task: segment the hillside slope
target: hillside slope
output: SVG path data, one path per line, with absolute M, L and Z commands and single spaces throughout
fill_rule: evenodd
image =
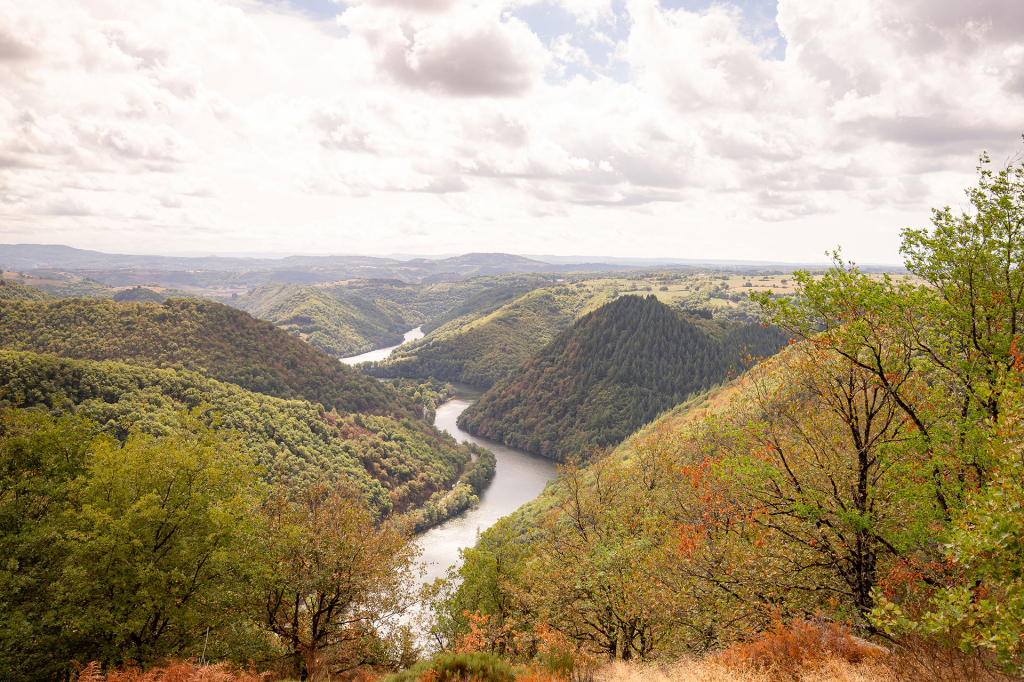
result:
M 737 367 L 744 353 L 770 356 L 785 346 L 789 337 L 780 331 L 757 325 L 687 319 L 653 297 L 624 296 L 586 315 L 495 386 L 459 417 L 459 425 L 467 431 L 561 461 L 614 445 L 665 410 L 683 401 L 686 397 L 723 382 Z
M 479 317 L 472 313 L 447 323 L 422 340 L 399 347 L 386 361 L 360 364 L 360 370 L 373 376 L 423 378 L 432 376 L 445 381 L 455 381 L 486 388 L 503 378 L 575 321 L 580 316 L 612 298 L 611 292 L 603 290 L 596 293 L 559 285 L 532 290 L 488 314 Z
M 29 351 L 79 359 L 112 360 L 145 366 L 187 369 L 261 393 L 285 399 L 303 399 L 340 412 L 362 412 L 410 417 L 418 413 L 412 401 L 385 385 L 363 375 L 269 323 L 253 319 L 248 313 L 215 302 L 192 299 L 169 299 L 162 305 L 151 303 L 116 303 L 111 300 L 67 299 L 50 302 L 0 301 L 0 349 Z
M 235 300 L 230 301 L 230 305 L 246 311 L 256 317 L 270 322 L 329 354 L 343 357 L 402 342 L 402 334 L 423 321 L 424 317 L 388 300 L 372 300 L 356 296 L 341 298 L 332 296 L 319 288 L 297 285 L 275 284 L 258 288 Z
M 0 278 L 0 300 L 38 301 L 51 300 L 55 297 L 35 286 L 29 286 L 13 281 Z
M 0 351 L 0 400 L 24 407 L 67 408 L 101 425 L 103 430 L 123 440 L 129 427 L 157 435 L 174 428 L 176 412 L 202 405 L 221 427 L 241 431 L 267 477 L 298 486 L 326 478 L 352 481 L 379 514 L 403 513 L 428 501 L 435 492 L 448 491 L 470 461 L 470 451 L 445 433 L 422 421 L 369 415 L 324 413 L 319 407 L 305 401 L 279 399 L 213 380 L 193 372 L 146 368 L 119 363 L 69 359 L 26 352 Z

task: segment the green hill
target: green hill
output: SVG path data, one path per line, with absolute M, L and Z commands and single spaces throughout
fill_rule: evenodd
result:
M 403 513 L 426 503 L 436 493 L 449 491 L 470 462 L 470 450 L 423 421 L 369 415 L 326 413 L 310 402 L 270 397 L 182 370 L 144 368 L 120 363 L 70 359 L 25 352 L 0 351 L 0 399 L 20 406 L 68 409 L 99 424 L 102 429 L 123 440 L 129 427 L 157 435 L 170 432 L 178 411 L 203 405 L 222 427 L 241 431 L 268 479 L 281 479 L 297 486 L 325 478 L 352 480 L 379 514 Z
M 490 314 L 504 305 L 516 299 L 537 288 L 550 284 L 550 280 L 543 279 L 517 278 L 512 281 L 507 284 L 493 286 L 478 292 L 422 325 L 423 333 L 428 334 L 454 321 L 466 322 Z
M 169 297 L 148 288 L 140 286 L 137 286 L 132 288 L 119 291 L 113 295 L 114 302 L 148 302 L 161 303 Z
M 327 353 L 342 357 L 361 353 L 377 348 L 401 343 L 404 332 L 423 321 L 425 317 L 388 300 L 370 299 L 355 296 L 344 298 L 335 297 L 318 288 L 291 284 L 274 284 L 255 289 L 246 296 L 230 301 L 231 305 L 245 310 L 254 316 L 272 323 Z
M 582 317 L 577 324 L 564 332 L 494 387 L 459 417 L 459 425 L 468 431 L 558 460 L 614 445 L 665 410 L 683 401 L 688 396 L 724 381 L 739 362 L 746 348 L 752 355 L 772 355 L 787 344 L 788 336 L 780 331 L 753 324 L 688 319 L 653 297 L 624 296 Z
M 386 361 L 361 364 L 360 369 L 371 376 L 424 378 L 432 376 L 445 381 L 456 381 L 482 387 L 489 387 L 520 365 L 584 313 L 611 299 L 614 294 L 609 289 L 583 290 L 563 285 L 532 290 L 482 317 L 473 312 L 448 322 L 423 339 L 396 349 Z
M 143 366 L 187 369 L 255 391 L 286 399 L 303 399 L 340 412 L 361 412 L 410 417 L 417 414 L 416 405 L 393 389 L 363 375 L 269 323 L 253 319 L 248 313 L 209 300 L 169 299 L 162 305 L 151 303 L 116 303 L 108 299 L 67 299 L 49 302 L 0 301 L 0 349 L 29 351 L 79 359 L 120 361 Z
M 18 282 L 3 279 L 0 276 L 0 300 L 39 301 L 52 300 L 54 297 L 46 292 L 34 286 L 27 286 Z

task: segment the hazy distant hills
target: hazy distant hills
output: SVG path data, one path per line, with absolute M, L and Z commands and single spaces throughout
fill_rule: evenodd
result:
M 16 271 L 71 271 L 113 286 L 128 286 L 140 284 L 193 287 L 222 286 L 249 287 L 273 283 L 313 284 L 350 279 L 394 279 L 406 282 L 419 282 L 444 275 L 458 277 L 511 273 L 556 272 L 581 269 L 579 264 L 552 264 L 520 256 L 500 253 L 473 253 L 441 259 L 416 258 L 404 261 L 392 258 L 346 255 L 316 256 L 292 256 L 276 259 L 266 258 L 198 257 L 110 254 L 58 245 L 17 244 L 0 246 L 0 268 Z M 626 266 L 604 264 L 587 264 L 587 270 L 621 270 Z

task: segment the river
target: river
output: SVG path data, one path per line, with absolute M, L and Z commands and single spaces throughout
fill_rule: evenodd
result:
M 495 454 L 497 462 L 495 476 L 491 484 L 482 494 L 478 505 L 426 532 L 418 540 L 423 552 L 421 559 L 427 564 L 424 580 L 428 582 L 445 575 L 448 569 L 459 562 L 459 549 L 474 546 L 478 534 L 541 493 L 548 482 L 558 475 L 555 461 L 464 432 L 456 424 L 457 417 L 482 394 L 481 390 L 461 384 L 454 384 L 458 391 L 457 397 L 438 407 L 435 422 L 438 428 L 445 430 L 459 441 L 468 441 L 489 449 Z
M 340 358 L 341 362 L 351 365 L 367 361 L 378 361 L 386 359 L 392 351 L 400 345 L 416 340 L 425 336 L 420 326 L 405 333 L 402 343 L 397 345 L 370 351 L 359 355 L 342 358 Z
M 459 550 L 475 545 L 478 534 L 541 493 L 548 482 L 557 476 L 556 463 L 540 456 L 473 435 L 460 429 L 456 423 L 457 417 L 482 395 L 482 390 L 456 382 L 457 396 L 439 407 L 436 412 L 435 425 L 450 434 L 460 442 L 468 441 L 491 450 L 496 456 L 496 471 L 493 481 L 481 495 L 478 505 L 428 531 L 418 539 L 426 569 L 425 581 L 432 582 L 435 578 L 444 576 L 450 568 L 460 562 Z M 340 359 L 346 364 L 385 359 L 398 345 Z M 424 337 L 422 329 L 418 327 L 405 333 L 404 343 Z

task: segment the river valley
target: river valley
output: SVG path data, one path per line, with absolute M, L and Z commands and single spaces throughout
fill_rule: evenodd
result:
M 378 349 L 358 355 L 340 358 L 341 362 L 350 365 L 368 361 L 378 361 L 386 359 L 394 349 L 403 344 L 424 337 L 421 327 L 417 327 L 405 333 L 402 343 L 397 345 Z
M 477 437 L 462 430 L 456 424 L 457 416 L 483 394 L 479 389 L 456 383 L 458 397 L 438 407 L 435 422 L 438 428 L 446 431 L 459 441 L 468 441 L 489 449 L 496 455 L 497 463 L 494 480 L 481 496 L 478 505 L 430 530 L 418 539 L 423 552 L 422 559 L 427 565 L 426 582 L 444 576 L 448 569 L 459 562 L 459 549 L 474 546 L 478 534 L 495 523 L 498 519 L 511 513 L 523 504 L 537 497 L 548 482 L 557 476 L 556 462 L 540 456 L 486 439 Z
M 478 534 L 541 493 L 548 482 L 557 476 L 557 464 L 552 460 L 484 438 L 477 437 L 459 428 L 456 423 L 457 417 L 483 394 L 482 390 L 463 384 L 454 384 L 457 390 L 457 397 L 436 408 L 435 426 L 446 431 L 460 442 L 467 441 L 489 449 L 495 454 L 497 462 L 494 479 L 482 494 L 478 505 L 426 532 L 418 540 L 427 572 L 423 579 L 428 583 L 441 576 L 460 561 L 459 550 L 475 545 Z M 346 364 L 386 359 L 396 345 L 341 359 Z M 404 343 L 424 337 L 422 330 L 418 327 L 405 333 Z

